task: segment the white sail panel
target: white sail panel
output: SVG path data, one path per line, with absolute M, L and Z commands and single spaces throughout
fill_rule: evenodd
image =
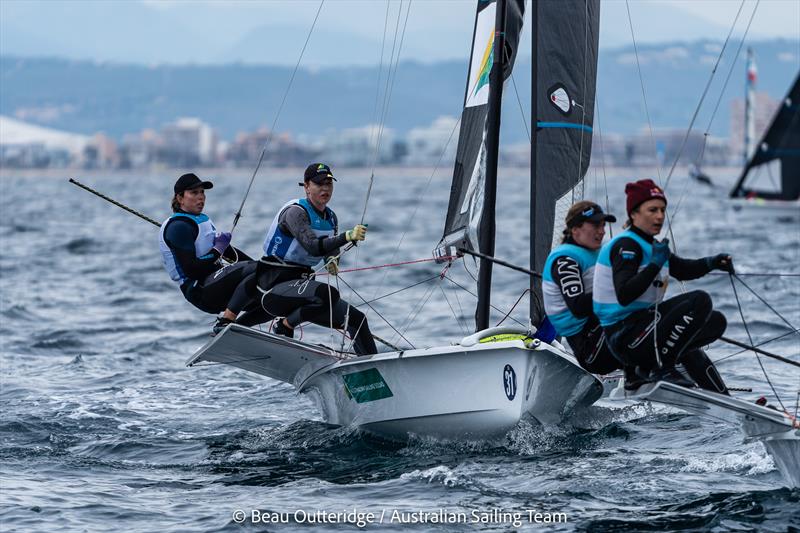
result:
M 477 16 L 469 74 L 469 84 L 467 90 L 465 107 L 471 107 L 488 104 L 489 94 L 489 76 L 493 63 L 493 55 L 496 12 L 496 4 L 492 3 L 491 5 L 479 12 Z

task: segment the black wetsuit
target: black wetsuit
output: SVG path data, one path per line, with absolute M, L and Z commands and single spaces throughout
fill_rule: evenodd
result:
M 358 354 L 375 354 L 377 350 L 365 314 L 342 299 L 336 289 L 328 285 L 309 278 L 313 271 L 310 267 L 288 263 L 275 256 L 262 257 L 259 267 L 258 285 L 261 292 L 260 303 L 267 317 L 285 317 L 292 329 L 305 321 L 336 329 L 345 329 L 354 341 L 353 347 Z M 312 230 L 307 212 L 300 205 L 293 205 L 286 208 L 278 217 L 281 230 L 299 241 L 300 245 L 312 255 L 326 257 L 338 255 L 340 247 L 347 242 L 344 234 L 320 238 Z M 238 322 L 247 324 L 251 321 L 264 321 L 264 316 L 249 313 Z
M 725 317 L 720 312 L 713 310 L 711 298 L 705 291 L 695 290 L 663 301 L 652 307 L 635 312 L 619 322 L 605 328 L 610 348 L 627 366 L 637 366 L 643 369 L 652 369 L 659 366 L 659 358 L 662 367 L 669 368 L 678 363 L 683 364 L 692 379 L 702 388 L 723 393 L 727 390 L 717 370 L 701 348 L 722 337 L 727 324 Z M 617 240 L 610 252 L 615 293 L 620 304 L 628 305 L 641 295 L 654 281 L 660 269 L 658 265 L 650 264 L 639 272 L 638 268 L 642 261 L 642 249 L 636 241 L 628 237 Z M 669 254 L 669 275 L 678 280 L 693 280 L 705 275 L 712 269 L 705 259 L 692 260 Z M 634 227 L 632 231 L 651 243 L 653 238 Z M 656 343 L 658 352 L 658 360 L 656 356 Z
M 593 312 L 592 305 L 592 293 L 585 290 L 582 279 L 580 266 L 574 258 L 564 255 L 553 262 L 551 268 L 552 281 L 562 288 L 565 281 L 570 290 L 562 290 L 561 294 L 568 309 L 577 318 L 589 318 L 580 332 L 566 337 L 578 361 L 583 368 L 590 372 L 598 374 L 607 374 L 623 367 L 622 363 L 615 357 L 607 345 L 604 332 Z M 576 244 L 571 240 L 567 240 L 572 244 Z
M 246 309 L 254 300 L 256 284 L 256 269 L 258 263 L 243 252 L 229 245 L 222 256 L 234 262 L 238 257 L 238 262 L 225 266 L 220 266 L 220 253 L 212 249 L 206 258 L 197 258 L 194 244 L 198 234 L 198 225 L 189 218 L 177 217 L 169 220 L 164 230 L 164 240 L 172 252 L 176 263 L 188 279 L 180 287 L 186 299 L 202 311 L 216 314 L 227 308 L 236 313 Z

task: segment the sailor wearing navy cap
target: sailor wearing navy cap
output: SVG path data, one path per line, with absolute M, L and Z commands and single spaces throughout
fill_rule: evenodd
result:
M 159 246 L 163 264 L 171 279 L 175 282 L 186 299 L 200 310 L 210 313 L 224 313 L 218 319 L 213 330 L 215 334 L 236 319 L 238 314 L 254 302 L 257 263 L 243 252 L 230 246 L 231 234 L 218 232 L 212 220 L 203 212 L 206 198 L 205 191 L 214 187 L 212 182 L 200 180 L 194 173 L 188 173 L 179 177 L 175 184 L 172 205 L 173 214 L 162 223 L 159 235 Z M 220 258 L 225 258 L 234 264 L 224 265 Z
M 258 285 L 263 294 L 261 301 L 264 311 L 274 317 L 281 317 L 274 329 L 275 333 L 293 338 L 295 328 L 304 321 L 338 329 L 346 329 L 354 341 L 354 349 L 361 354 L 376 354 L 377 350 L 364 314 L 341 299 L 336 289 L 313 279 L 298 284 L 297 280 L 311 275 L 315 266 L 323 262 L 330 276 L 338 276 L 338 257 L 341 247 L 349 242 L 364 241 L 368 227 L 360 224 L 341 234 L 338 230 L 338 217 L 328 205 L 332 197 L 335 179 L 330 167 L 323 163 L 313 163 L 306 168 L 303 182 L 298 184 L 304 188 L 305 197 L 291 200 L 281 208 L 269 227 L 264 241 Z
M 605 233 L 606 222 L 616 222 L 616 217 L 605 213 L 598 204 L 588 201 L 578 201 L 568 210 L 561 244 L 552 250 L 545 263 L 543 271 L 543 296 L 546 315 L 558 335 L 565 336 L 581 366 L 592 373 L 606 374 L 623 367 L 621 362 L 616 359 L 607 346 L 602 328 L 592 309 L 592 287 L 595 264 Z

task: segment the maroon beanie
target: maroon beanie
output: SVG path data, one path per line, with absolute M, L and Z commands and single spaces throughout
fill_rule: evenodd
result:
M 625 191 L 627 196 L 626 207 L 628 216 L 641 204 L 651 199 L 657 198 L 663 200 L 666 204 L 667 200 L 663 191 L 657 184 L 650 179 L 646 179 L 626 184 Z

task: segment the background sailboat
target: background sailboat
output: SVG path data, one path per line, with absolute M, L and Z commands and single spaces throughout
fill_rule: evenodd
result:
M 786 209 L 790 212 L 800 212 L 800 73 L 783 99 L 768 128 L 750 155 L 730 195 L 737 206 L 767 206 L 773 209 Z M 766 174 L 772 185 L 771 189 L 763 188 L 763 178 L 761 187 L 756 188 L 754 184 L 755 180 Z

